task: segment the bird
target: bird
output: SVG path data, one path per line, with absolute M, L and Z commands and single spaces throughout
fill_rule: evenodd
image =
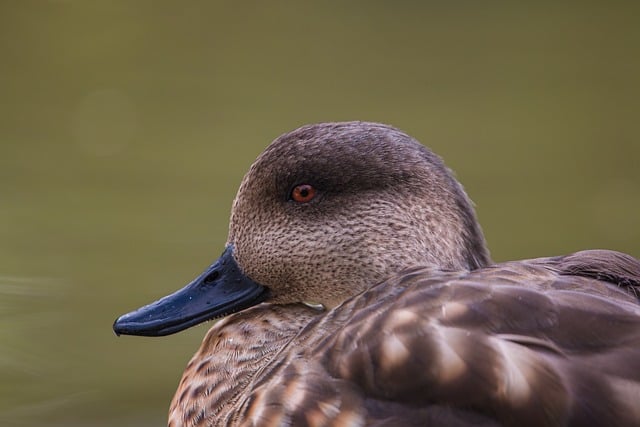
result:
M 492 262 L 472 202 L 441 158 L 403 131 L 385 124 L 356 121 L 305 125 L 275 139 L 256 160 L 243 178 L 233 203 L 227 241 L 221 257 L 183 289 L 117 318 L 113 327 L 117 335 L 162 336 L 217 318 L 185 370 L 169 409 L 168 426 L 640 426 L 640 261 L 631 255 L 604 249 L 587 250 L 566 255 L 497 263 Z

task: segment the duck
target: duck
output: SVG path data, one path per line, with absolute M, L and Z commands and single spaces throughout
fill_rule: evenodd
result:
M 256 160 L 243 179 L 233 203 L 227 242 L 220 258 L 184 288 L 118 318 L 112 327 L 117 335 L 162 336 L 217 318 L 185 369 L 169 409 L 168 426 L 640 426 L 640 261 L 633 256 L 610 250 L 587 250 L 567 255 L 493 264 L 471 200 L 439 156 L 399 129 L 383 124 L 357 121 L 307 125 L 277 137 Z

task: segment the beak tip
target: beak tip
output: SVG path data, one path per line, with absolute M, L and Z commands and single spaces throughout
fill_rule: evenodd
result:
M 116 319 L 112 326 L 112 329 L 115 334 L 115 335 L 119 337 L 121 334 L 120 335 L 120 330 L 117 323 L 118 323 L 118 319 Z
M 122 315 L 117 318 L 114 322 L 112 326 L 113 331 L 118 337 L 124 334 L 126 335 L 127 334 L 127 330 L 126 326 L 123 325 L 123 318 L 127 316 L 128 315 Z

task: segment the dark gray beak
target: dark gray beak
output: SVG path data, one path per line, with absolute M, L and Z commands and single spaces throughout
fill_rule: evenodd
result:
M 229 245 L 218 260 L 211 265 L 206 271 L 182 289 L 157 301 L 121 316 L 114 322 L 113 329 L 117 335 L 162 336 L 178 332 L 208 320 L 224 316 L 248 308 L 265 300 L 268 295 L 268 289 L 256 283 L 243 274 L 233 257 L 233 246 Z

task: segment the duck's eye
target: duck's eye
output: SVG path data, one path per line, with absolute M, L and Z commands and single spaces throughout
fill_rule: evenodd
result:
M 307 203 L 314 199 L 316 195 L 316 189 L 312 185 L 306 184 L 301 184 L 294 187 L 291 193 L 290 198 L 294 201 L 300 203 Z

